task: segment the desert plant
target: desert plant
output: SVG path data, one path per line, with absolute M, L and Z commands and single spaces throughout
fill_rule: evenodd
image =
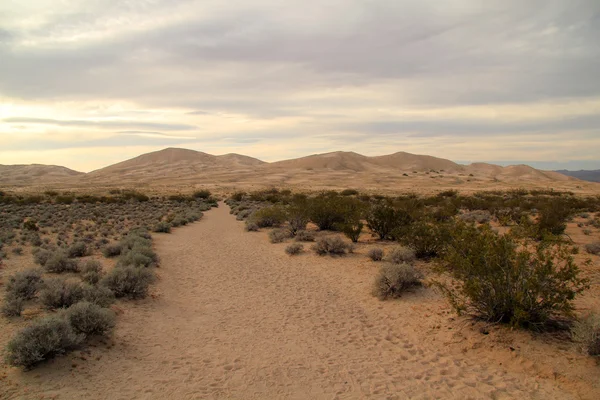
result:
M 358 242 L 360 235 L 364 226 L 362 222 L 358 221 L 353 222 L 347 222 L 339 225 L 339 229 L 344 235 L 354 243 Z
M 448 271 L 455 281 L 455 285 L 436 284 L 448 297 L 457 312 L 469 312 L 485 320 L 506 323 L 516 326 L 527 327 L 539 327 L 555 316 L 570 316 L 572 311 L 572 300 L 587 287 L 587 280 L 579 278 L 579 271 L 567 249 L 562 246 L 550 247 L 542 242 L 533 253 L 525 247 L 519 247 L 511 234 L 499 235 L 486 225 L 479 228 L 458 223 L 454 232 L 454 238 L 450 243 L 445 259 Z
M 44 287 L 40 292 L 39 297 L 42 304 L 49 309 L 66 308 L 82 300 L 83 298 L 83 289 L 81 284 L 77 282 L 58 278 L 53 279 L 46 280 Z
M 162 221 L 160 222 L 154 226 L 153 231 L 153 232 L 162 233 L 170 233 L 171 231 L 171 224 L 165 221 Z
M 571 329 L 571 335 L 573 340 L 581 350 L 589 355 L 594 356 L 600 355 L 600 315 L 591 313 L 586 315 L 574 323 Z
M 253 213 L 249 218 L 249 220 L 257 225 L 261 228 L 268 227 L 274 227 L 279 226 L 285 222 L 286 218 L 286 214 L 285 209 L 279 206 L 271 206 L 269 207 L 261 208 Z
M 33 250 L 34 262 L 39 265 L 44 266 L 48 260 L 53 254 L 51 251 L 44 249 L 38 247 Z
M 259 225 L 254 222 L 247 220 L 246 221 L 245 226 L 245 230 L 249 232 L 255 232 L 259 231 Z
M 440 256 L 444 251 L 450 238 L 450 226 L 446 223 L 441 223 L 429 222 L 425 220 L 419 220 L 402 229 L 395 230 L 395 235 L 400 243 L 411 248 L 415 251 L 415 255 L 419 258 L 426 258 Z
M 287 219 L 289 222 L 290 231 L 294 236 L 300 231 L 305 230 L 307 225 L 309 221 L 309 212 L 306 200 L 298 200 L 288 208 L 287 213 Z
M 309 200 L 307 204 L 309 212 L 310 219 L 318 226 L 319 230 L 333 230 L 336 224 L 343 223 L 345 218 L 344 207 L 342 200 L 343 199 L 335 196 L 319 196 Z M 348 201 L 352 199 L 344 199 Z
M 20 316 L 23 310 L 24 306 L 24 299 L 13 294 L 7 293 L 5 296 L 4 301 L 1 308 L 1 311 L 4 316 L 9 317 Z
M 275 229 L 269 232 L 269 238 L 271 243 L 280 243 L 284 241 L 292 236 L 290 231 L 287 229 Z
M 154 275 L 149 269 L 143 268 L 137 268 L 133 266 L 116 267 L 102 279 L 101 284 L 109 289 L 114 293 L 116 297 L 143 298 L 147 295 L 149 286 L 154 280 Z
M 73 305 L 66 310 L 65 314 L 66 318 L 70 323 L 75 332 L 88 336 L 95 335 L 106 335 L 115 327 L 115 315 L 113 311 L 89 302 L 83 301 Z
M 595 243 L 590 243 L 585 245 L 586 252 L 590 254 L 596 255 L 600 255 L 600 242 L 593 242 Z
M 6 285 L 6 293 L 14 297 L 26 300 L 32 299 L 36 294 L 43 282 L 41 271 L 37 269 L 30 269 L 18 272 L 8 278 Z
M 87 247 L 85 243 L 83 242 L 77 242 L 73 244 L 67 249 L 67 255 L 69 258 L 73 258 L 84 257 L 87 253 Z
M 384 253 L 383 249 L 379 248 L 373 248 L 368 251 L 367 256 L 373 261 L 380 261 L 383 259 Z
M 490 222 L 491 218 L 491 213 L 487 210 L 474 210 L 460 215 L 460 219 L 466 222 L 471 222 L 471 223 L 475 222 L 481 224 Z
M 296 233 L 295 239 L 296 241 L 307 242 L 313 242 L 315 239 L 315 235 L 312 231 L 301 230 Z
M 410 288 L 421 285 L 422 275 L 413 265 L 402 263 L 400 264 L 384 264 L 381 268 L 375 280 L 372 293 L 381 300 L 384 300 L 388 298 L 399 298 L 404 292 Z
M 378 235 L 380 239 L 393 239 L 395 235 L 394 232 L 401 227 L 408 225 L 412 221 L 412 217 L 405 210 L 397 210 L 390 206 L 383 204 L 377 204 L 371 208 L 366 218 L 369 229 Z
M 99 282 L 102 276 L 102 265 L 99 261 L 95 260 L 89 260 L 83 265 L 81 273 L 81 277 L 84 282 L 94 285 Z
M 6 349 L 7 350 L 6 359 L 7 363 L 13 366 L 20 366 L 27 369 L 40 362 L 54 356 L 62 354 L 80 344 L 83 339 L 83 335 L 79 335 L 74 332 L 69 322 L 62 317 L 53 315 L 37 320 L 17 333 L 9 342 Z
M 415 261 L 416 257 L 414 250 L 408 247 L 402 246 L 396 246 L 389 252 L 387 257 L 387 261 L 394 264 L 411 263 Z
M 114 303 L 115 299 L 115 295 L 109 288 L 102 286 L 93 286 L 88 284 L 82 286 L 82 298 L 83 300 L 97 305 L 101 307 L 107 307 Z
M 543 238 L 545 234 L 559 235 L 563 234 L 566 228 L 566 221 L 570 214 L 570 209 L 563 201 L 556 199 L 551 201 L 542 208 L 540 209 L 539 216 L 539 220 L 537 225 L 538 229 L 538 238 Z
M 296 255 L 302 252 L 304 248 L 304 247 L 302 244 L 298 243 L 292 243 L 286 247 L 285 252 L 290 255 Z
M 45 271 L 55 273 L 70 272 L 78 272 L 79 268 L 77 261 L 71 259 L 63 252 L 59 251 L 52 254 L 48 259 L 44 265 Z
M 343 241 L 340 237 L 336 236 L 327 237 L 319 238 L 313 247 L 312 247 L 316 254 L 323 256 L 323 255 L 340 256 L 346 254 L 349 250 L 349 244 Z

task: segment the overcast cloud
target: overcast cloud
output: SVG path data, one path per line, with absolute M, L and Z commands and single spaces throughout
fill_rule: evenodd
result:
M 43 163 L 60 164 L 87 171 L 166 146 L 180 146 L 217 154 L 238 152 L 270 161 L 328 151 L 350 150 L 371 156 L 403 151 L 471 161 L 536 162 L 546 166 L 600 167 L 600 4 L 597 0 L 487 0 L 413 0 L 287 0 L 221 1 L 153 0 L 31 0 L 5 0 L 0 3 L 0 163 Z

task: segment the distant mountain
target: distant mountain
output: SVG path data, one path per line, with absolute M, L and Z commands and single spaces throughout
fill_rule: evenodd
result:
M 72 170 L 65 167 L 52 165 L 33 164 L 29 165 L 0 165 L 0 185 L 13 186 L 28 186 L 41 183 L 51 183 L 64 182 L 74 177 L 84 175 L 84 173 Z
M 555 172 L 568 176 L 587 181 L 600 183 L 600 170 L 580 170 L 578 171 L 560 170 L 555 171 Z

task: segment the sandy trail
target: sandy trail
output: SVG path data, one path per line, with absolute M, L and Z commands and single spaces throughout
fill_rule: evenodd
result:
M 420 327 L 402 320 L 390 310 L 401 307 L 398 303 L 380 302 L 369 295 L 370 275 L 343 276 L 343 259 L 319 258 L 310 254 L 288 257 L 280 246 L 268 243 L 264 233 L 245 233 L 241 223 L 228 213 L 228 207 L 221 205 L 218 209 L 208 212 L 200 222 L 177 230 L 172 234 L 157 236 L 157 248 L 162 260 L 161 279 L 156 285 L 157 296 L 128 306 L 119 318 L 113 347 L 98 346 L 82 361 L 72 356 L 59 358 L 30 373 L 15 372 L 19 387 L 11 390 L 8 397 L 29 398 L 57 398 L 128 399 L 137 398 L 178 399 L 205 398 L 272 399 L 441 398 L 448 399 L 486 398 L 572 398 L 549 381 L 515 374 L 465 354 L 451 354 L 441 345 L 433 347 L 420 341 Z

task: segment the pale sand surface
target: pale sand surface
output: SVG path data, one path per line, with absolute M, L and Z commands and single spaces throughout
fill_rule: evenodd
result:
M 397 301 L 380 302 L 369 294 L 374 268 L 371 262 L 358 255 L 334 259 L 305 254 L 290 258 L 282 251 L 286 244 L 272 245 L 266 239 L 266 232 L 248 234 L 223 203 L 219 208 L 208 212 L 200 222 L 165 235 L 157 235 L 157 250 L 161 257 L 160 279 L 154 287 L 154 296 L 143 301 L 123 303 L 114 338 L 108 346 L 99 344 L 88 352 L 61 357 L 27 373 L 13 368 L 3 370 L 5 390 L 0 390 L 0 398 L 168 399 L 217 398 L 250 399 L 390 399 L 419 398 L 465 399 L 469 398 L 560 399 L 578 398 L 555 380 L 544 378 L 509 367 L 479 353 L 461 352 L 429 336 L 428 311 L 419 307 L 432 291 L 420 290 Z M 347 264 L 364 265 L 350 273 Z

